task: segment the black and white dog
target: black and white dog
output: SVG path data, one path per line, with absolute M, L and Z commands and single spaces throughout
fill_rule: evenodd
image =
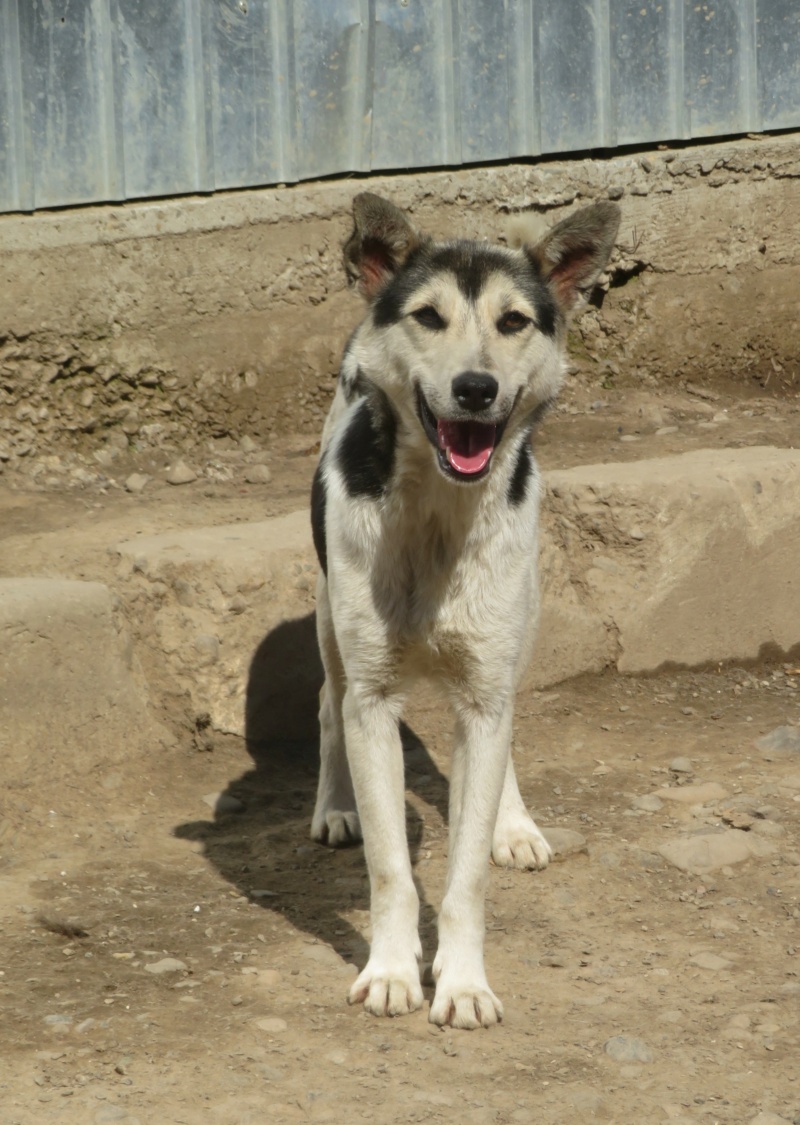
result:
M 465 240 L 437 242 L 419 234 L 394 205 L 368 192 L 354 199 L 354 231 L 345 246 L 345 266 L 368 301 L 367 314 L 347 345 L 312 492 L 312 524 L 321 566 L 317 595 L 318 636 L 326 677 L 321 699 L 321 768 L 311 836 L 334 847 L 363 838 L 371 885 L 372 942 L 369 960 L 348 997 L 376 1015 L 399 1015 L 421 1007 L 419 909 L 406 839 L 403 761 L 398 721 L 410 684 L 420 675 L 437 677 L 452 702 L 456 726 L 449 799 L 449 867 L 440 916 L 431 1022 L 461 1028 L 492 1025 L 502 1018 L 502 1006 L 488 985 L 484 967 L 484 905 L 488 860 L 507 867 L 542 868 L 551 851 L 520 797 L 510 753 L 514 694 L 529 655 L 537 616 L 537 524 L 540 483 L 531 448 L 531 428 L 561 385 L 567 320 L 607 265 L 619 225 L 619 208 L 607 201 L 586 207 L 554 226 L 538 243 L 513 249 Z

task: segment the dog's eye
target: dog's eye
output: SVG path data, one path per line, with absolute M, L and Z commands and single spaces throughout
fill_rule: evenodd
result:
M 411 314 L 420 325 L 431 330 L 439 331 L 446 327 L 445 321 L 434 307 L 429 305 L 413 311 Z
M 497 323 L 498 331 L 503 334 L 514 334 L 519 332 L 532 322 L 530 318 L 517 311 L 513 310 L 504 314 Z

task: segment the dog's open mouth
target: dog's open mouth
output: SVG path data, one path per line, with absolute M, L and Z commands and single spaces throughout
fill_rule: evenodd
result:
M 437 452 L 440 466 L 449 475 L 459 480 L 474 481 L 482 478 L 488 472 L 492 455 L 500 440 L 505 424 L 488 423 L 471 420 L 459 420 L 437 419 L 429 407 L 418 384 L 416 390 L 419 417 L 426 434 Z

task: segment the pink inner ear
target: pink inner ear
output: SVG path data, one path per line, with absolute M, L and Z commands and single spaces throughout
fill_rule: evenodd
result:
M 394 264 L 391 257 L 384 244 L 372 240 L 364 242 L 359 268 L 364 289 L 366 296 L 371 298 L 383 285 L 394 268 Z
M 564 256 L 555 268 L 551 271 L 549 279 L 555 287 L 560 301 L 568 307 L 576 303 L 581 287 L 581 283 L 586 281 L 586 275 L 590 272 L 592 259 L 592 247 L 581 246 Z

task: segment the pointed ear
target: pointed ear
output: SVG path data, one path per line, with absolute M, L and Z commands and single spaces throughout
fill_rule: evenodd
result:
M 545 279 L 549 281 L 554 293 L 565 312 L 570 313 L 587 297 L 609 260 L 620 224 L 621 210 L 615 203 L 601 202 L 582 209 L 555 225 L 529 252 L 537 262 Z
M 344 246 L 344 265 L 351 283 L 355 283 L 366 298 L 370 301 L 399 267 L 413 248 L 421 241 L 420 237 L 397 207 L 373 193 L 364 192 L 355 196 L 353 204 L 354 230 Z

